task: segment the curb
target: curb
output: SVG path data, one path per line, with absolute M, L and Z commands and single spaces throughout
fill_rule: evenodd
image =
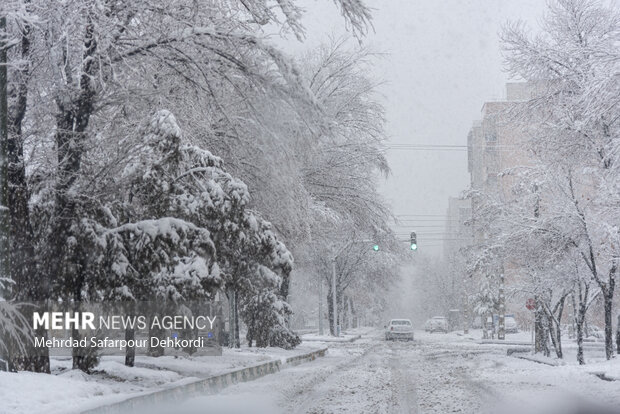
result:
M 593 371 L 594 372 L 589 372 L 590 374 L 595 376 L 602 380 L 610 382 L 616 381 L 616 379 L 617 378 L 608 376 L 605 372 Z
M 527 355 L 514 355 L 513 353 L 512 357 L 532 362 L 546 365 L 556 367 L 563 365 L 565 365 L 555 360 L 546 360 L 537 358 L 533 356 Z
M 513 354 L 522 354 L 532 352 L 531 347 L 509 347 L 507 350 L 507 356 L 517 356 Z
M 108 404 L 81 412 L 81 414 L 109 414 L 143 412 L 150 407 L 156 407 L 161 408 L 168 404 L 185 400 L 192 397 L 214 394 L 227 387 L 238 383 L 251 381 L 279 371 L 287 365 L 293 366 L 312 361 L 319 357 L 324 357 L 327 350 L 326 347 L 317 350 L 289 357 L 283 360 L 274 360 L 227 372 L 166 389 L 154 391 L 130 397 L 122 401 Z
M 288 365 L 294 366 L 302 364 L 302 363 L 314 361 L 317 357 L 324 357 L 328 349 L 329 348 L 325 347 L 318 350 L 309 352 L 305 354 L 289 357 L 285 360 L 285 364 Z
M 327 340 L 323 339 L 304 339 L 302 336 L 302 342 L 315 342 L 336 343 L 347 343 L 353 342 L 359 339 L 361 339 L 362 335 L 360 334 L 347 339 L 331 339 Z
M 487 339 L 483 339 L 475 342 L 479 345 L 494 345 L 517 346 L 531 346 L 532 344 L 530 340 L 530 342 L 522 341 L 513 341 L 499 340 Z

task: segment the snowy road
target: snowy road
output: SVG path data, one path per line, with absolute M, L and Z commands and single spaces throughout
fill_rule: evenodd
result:
M 307 413 L 312 414 L 345 413 L 476 413 L 497 412 L 499 401 L 502 401 L 501 412 L 510 412 L 506 405 L 523 408 L 523 404 L 531 403 L 530 393 L 543 388 L 549 397 L 567 391 L 561 382 L 528 382 L 528 368 L 538 372 L 554 368 L 506 357 L 505 348 L 482 347 L 478 345 L 451 341 L 441 334 L 434 336 L 422 334 L 414 343 L 384 341 L 379 331 L 374 334 L 353 343 L 331 345 L 328 355 L 313 362 L 290 368 L 255 381 L 230 387 L 217 395 L 192 399 L 183 405 L 183 412 L 200 413 Z M 604 393 L 609 384 L 589 375 L 578 386 L 586 390 L 591 386 Z M 549 371 L 548 377 L 558 376 L 558 371 Z M 512 395 L 516 387 L 520 392 Z M 619 396 L 617 391 L 611 395 Z
M 332 345 L 327 356 L 312 363 L 292 368 L 254 382 L 234 386 L 215 396 L 199 398 L 187 403 L 197 414 L 207 407 L 214 412 L 221 410 L 231 413 L 243 412 L 282 413 L 417 413 L 477 412 L 489 394 L 487 390 L 469 377 L 467 359 L 461 356 L 464 352 L 461 347 L 456 347 L 446 344 L 439 346 L 437 342 L 386 342 L 379 332 L 373 336 L 353 343 Z

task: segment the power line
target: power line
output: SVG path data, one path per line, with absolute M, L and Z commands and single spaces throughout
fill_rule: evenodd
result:
M 443 214 L 395 214 L 396 217 L 414 217 L 412 216 L 419 217 L 444 217 L 447 215 Z
M 396 226 L 400 228 L 404 228 L 411 229 L 411 231 L 415 231 L 415 229 L 426 228 L 444 228 L 447 226 L 441 225 L 428 225 L 412 226 L 409 225 L 405 226 Z M 401 233 L 402 231 L 404 235 L 404 233 L 402 230 Z
M 439 221 L 440 222 L 422 222 L 418 225 L 413 222 L 400 222 L 402 223 L 397 226 L 400 227 L 419 227 L 432 226 L 430 227 L 439 226 L 444 226 L 443 222 Z M 398 223 L 393 223 L 396 224 Z
M 400 218 L 402 219 L 397 219 L 398 221 L 405 222 L 435 222 L 454 221 L 462 221 L 459 219 L 424 219 L 406 218 L 404 219 Z
M 413 148 L 428 149 L 426 148 L 435 149 L 467 149 L 468 147 L 467 145 L 459 144 L 418 144 L 396 143 L 386 144 L 386 147 L 391 148 Z
M 415 233 L 418 235 L 427 235 L 442 234 L 446 234 L 451 235 L 454 233 L 443 231 L 444 232 L 432 231 L 423 231 Z
M 522 148 L 522 145 L 518 144 L 498 144 L 478 145 L 456 144 L 422 144 L 400 143 L 390 143 L 385 146 L 392 147 L 422 148 L 477 148 L 491 149 L 496 148 Z
M 473 238 L 423 238 L 420 240 L 425 241 L 473 241 Z
M 470 149 L 496 151 L 504 151 L 508 152 L 518 150 L 523 150 L 523 146 L 517 145 L 510 145 L 506 144 L 498 145 L 479 145 L 475 146 L 461 145 L 451 145 L 429 144 L 388 144 L 381 150 L 396 150 L 419 151 L 457 151 L 464 152 Z

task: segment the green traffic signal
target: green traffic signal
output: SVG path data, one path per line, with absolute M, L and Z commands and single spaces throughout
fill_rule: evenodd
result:
M 374 244 L 373 246 L 373 250 L 376 251 L 380 250 L 379 249 L 379 245 L 378 244 Z
M 410 250 L 414 251 L 417 250 L 417 237 L 416 232 L 411 232 L 410 237 Z

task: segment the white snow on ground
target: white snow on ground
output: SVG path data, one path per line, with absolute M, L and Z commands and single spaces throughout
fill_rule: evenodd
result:
M 110 400 L 102 397 L 117 392 L 109 385 L 89 380 L 87 376 L 75 371 L 59 375 L 50 375 L 22 372 L 15 374 L 0 372 L 0 399 L 2 406 L 2 412 L 11 413 L 65 413 L 78 412 L 93 398 L 97 398 L 102 403 Z
M 157 358 L 142 356 L 136 356 L 136 366 L 132 368 L 124 366 L 124 357 L 116 356 L 105 356 L 90 375 L 71 369 L 71 359 L 52 359 L 52 375 L 23 372 L 15 373 L 0 372 L 0 413 L 53 413 L 64 414 L 75 413 L 154 390 L 168 388 L 258 363 L 271 360 L 283 360 L 291 356 L 306 353 L 321 347 L 320 345 L 307 345 L 303 344 L 290 352 L 279 348 L 259 348 L 223 349 L 223 356 L 200 356 L 196 357 L 166 356 Z
M 572 353 L 573 344 L 566 342 L 567 357 L 563 366 L 551 366 L 507 356 L 508 345 L 479 343 L 480 332 L 440 334 L 432 334 L 416 331 L 414 342 L 385 342 L 382 330 L 364 330 L 363 338 L 353 342 L 333 342 L 325 357 L 249 382 L 229 387 L 216 395 L 190 399 L 175 408 L 178 412 L 227 414 L 330 413 L 493 413 L 564 414 L 571 413 L 564 405 L 575 407 L 579 402 L 592 401 L 617 407 L 620 403 L 620 383 L 612 380 L 620 377 L 620 360 L 604 361 L 602 352 L 596 348 L 586 349 L 587 366 L 578 366 Z M 301 346 L 293 352 L 279 349 L 256 349 L 224 350 L 223 357 L 206 357 L 184 358 L 170 356 L 159 358 L 138 357 L 136 368 L 125 368 L 120 357 L 106 357 L 92 376 L 70 369 L 70 360 L 54 360 L 54 375 L 23 373 L 16 374 L 0 373 L 0 399 L 9 413 L 73 413 L 151 390 L 165 388 L 234 368 L 270 359 L 279 359 L 314 349 L 323 344 L 312 342 Z M 585 413 L 599 413 L 591 409 Z
M 613 380 L 620 381 L 620 359 L 616 358 L 611 361 L 601 361 L 593 363 L 581 368 L 589 373 L 596 374 L 602 374 L 609 379 Z
M 466 336 L 459 333 L 435 334 L 416 332 L 416 343 L 383 342 L 381 330 L 375 333 L 353 343 L 332 343 L 326 357 L 255 381 L 230 387 L 218 395 L 192 399 L 182 406 L 182 410 L 197 414 L 203 412 L 205 407 L 216 408 L 215 412 L 228 414 L 247 413 L 248 401 L 254 413 L 438 413 L 521 413 L 567 414 L 572 412 L 565 406 L 576 407 L 577 403 L 596 402 L 616 406 L 620 406 L 620 388 L 617 383 L 601 380 L 589 372 L 603 369 L 611 373 L 620 366 L 616 361 L 606 362 L 600 361 L 581 367 L 570 362 L 564 366 L 554 367 L 506 356 L 506 345 L 478 344 L 478 331 Z M 598 413 L 588 404 L 587 414 Z M 598 358 L 595 350 L 592 359 Z
M 156 369 L 143 368 L 138 366 L 132 367 L 127 367 L 122 362 L 103 360 L 96 368 L 96 372 L 106 373 L 111 378 L 119 380 L 117 381 L 137 382 L 143 387 L 159 385 L 180 380 L 182 377 L 179 373 L 162 369 Z
M 536 413 L 535 408 L 557 405 L 562 401 L 572 401 L 574 406 L 575 401 L 587 401 L 599 403 L 612 407 L 620 407 L 620 387 L 618 383 L 603 380 L 590 373 L 598 369 L 605 371 L 618 364 L 614 361 L 583 366 L 574 365 L 550 366 L 514 358 L 507 358 L 494 355 L 482 355 L 471 365 L 473 379 L 485 384 L 490 384 L 493 389 L 509 407 L 520 407 L 522 413 L 526 406 L 525 412 L 532 412 Z
M 314 413 L 331 412 L 357 412 L 388 413 L 390 405 L 383 394 L 377 391 L 383 388 L 384 395 L 391 396 L 390 389 L 387 385 L 390 375 L 390 367 L 385 365 L 385 359 L 390 357 L 379 351 L 383 344 L 370 339 L 363 339 L 353 343 L 335 343 L 325 357 L 306 364 L 288 368 L 276 374 L 267 376 L 254 381 L 229 387 L 217 395 L 195 398 L 182 405 L 179 410 L 185 413 L 203 413 L 207 406 L 209 411 L 225 414 L 247 413 L 247 406 L 251 407 L 250 413 L 265 414 L 304 412 Z M 329 407 L 329 411 L 321 411 L 322 407 Z
M 336 342 L 349 342 L 358 338 L 359 336 L 367 334 L 375 328 L 363 327 L 360 328 L 351 329 L 346 332 L 341 333 L 340 337 L 330 336 L 328 332 L 330 329 L 326 329 L 327 333 L 323 335 L 319 335 L 318 333 L 308 333 L 301 336 L 303 342 L 323 342 L 327 343 Z

